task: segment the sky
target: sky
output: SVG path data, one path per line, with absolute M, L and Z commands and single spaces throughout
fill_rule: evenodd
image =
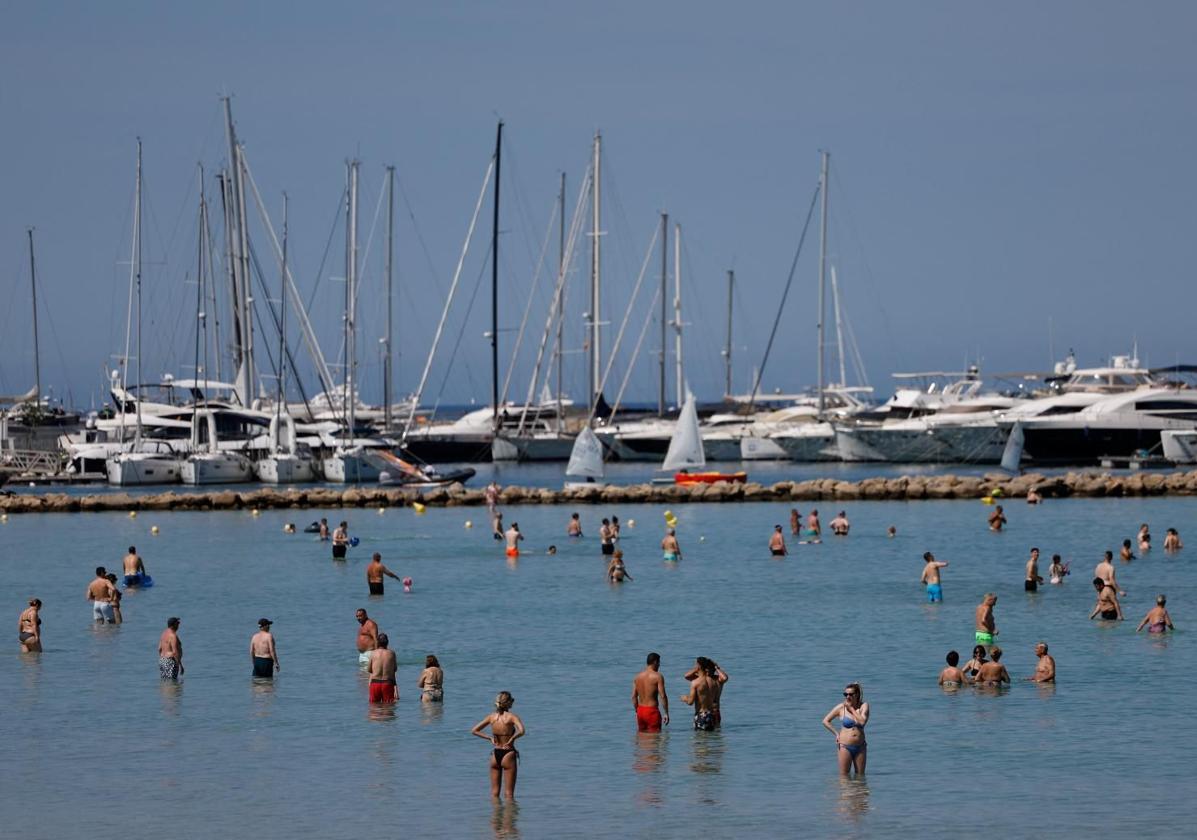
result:
M 416 390 L 493 149 L 497 121 L 505 121 L 500 216 L 500 367 L 505 376 L 521 320 L 527 324 L 508 394 L 523 400 L 545 328 L 556 261 L 555 201 L 565 172 L 570 224 L 596 130 L 603 136 L 603 353 L 631 313 L 606 389 L 609 399 L 627 376 L 624 401 L 656 400 L 659 324 L 649 321 L 640 355 L 632 353 L 659 282 L 660 255 L 648 252 L 663 211 L 680 225 L 685 380 L 701 400 L 724 392 L 728 270 L 735 270 L 732 327 L 733 391 L 746 391 L 765 350 L 819 175 L 820 150 L 831 152 L 828 257 L 869 380 L 885 398 L 899 370 L 955 370 L 976 362 L 988 373 L 1043 370 L 1073 347 L 1081 364 L 1095 365 L 1136 348 L 1144 365 L 1197 362 L 1191 325 L 1196 257 L 1197 7 L 1185 2 L 665 2 L 209 3 L 5 3 L 0 3 L 0 113 L 0 393 L 24 392 L 34 383 L 27 228 L 35 227 L 43 387 L 85 409 L 105 400 L 105 373 L 125 350 L 136 138 L 144 142 L 143 379 L 190 376 L 195 367 L 199 162 L 217 233 L 222 223 L 214 173 L 227 162 L 220 97 L 227 92 L 252 173 L 277 227 L 287 193 L 290 263 L 329 362 L 341 360 L 345 231 L 338 227 L 347 159 L 361 161 L 359 378 L 364 399 L 381 398 L 385 225 L 378 211 L 386 165 L 396 166 L 396 391 Z M 489 402 L 489 194 L 424 392 L 425 403 Z M 818 215 L 799 257 L 761 387 L 793 392 L 817 382 Z M 567 276 L 563 377 L 567 394 L 585 401 L 584 320 L 591 237 L 582 236 Z M 279 269 L 257 220 L 250 234 L 263 267 L 261 298 L 277 297 Z M 828 332 L 828 378 L 838 378 L 834 333 Z M 307 393 L 318 388 L 309 363 L 299 362 Z M 274 388 L 270 364 L 258 354 L 264 387 Z M 668 393 L 675 393 L 671 337 Z M 257 338 L 277 352 L 277 334 Z

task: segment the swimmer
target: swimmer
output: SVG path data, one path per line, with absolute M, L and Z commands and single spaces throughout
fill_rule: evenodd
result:
M 607 577 L 610 582 L 621 583 L 625 579 L 631 581 L 633 579 L 627 571 L 623 561 L 623 554 L 622 550 L 617 549 L 612 556 L 612 559 L 607 568 Z
M 555 556 L 557 553 L 557 547 L 554 545 L 550 545 L 546 551 L 547 556 Z
M 986 593 L 980 605 L 975 610 L 975 642 L 991 645 L 998 632 L 995 625 L 993 610 L 998 597 L 993 593 Z
M 107 577 L 107 570 L 103 567 L 97 567 L 95 571 L 96 575 L 87 588 L 86 597 L 93 605 L 93 617 L 96 622 L 103 623 L 116 623 L 112 605 L 115 594 L 115 589 Z
M 1035 505 L 1041 502 L 1042 498 L 1036 487 L 1032 486 L 1027 492 L 1026 501 L 1028 504 Z
M 184 674 L 182 642 L 177 633 L 182 619 L 176 617 L 169 617 L 166 623 L 166 628 L 160 636 L 158 648 L 160 679 L 166 681 L 176 681 Z
M 940 574 L 940 569 L 949 566 L 948 561 L 937 561 L 930 551 L 924 553 L 923 558 L 925 563 L 920 581 L 925 585 L 928 602 L 943 602 Z
M 371 560 L 366 567 L 365 572 L 370 595 L 384 595 L 384 576 L 399 580 L 401 579 L 381 562 L 381 556 L 380 552 L 374 552 Z
M 676 537 L 676 528 L 669 527 L 667 533 L 661 543 L 661 547 L 663 554 L 663 559 L 667 562 L 672 562 L 679 561 L 683 555 Z
M 965 681 L 964 675 L 958 666 L 959 662 L 959 655 L 957 651 L 953 650 L 948 652 L 946 658 L 947 666 L 941 672 L 938 679 L 938 685 L 957 686 L 962 685 Z
M 519 555 L 519 542 L 525 539 L 519 529 L 518 523 L 513 522 L 510 528 L 503 534 L 506 541 L 506 556 L 512 558 L 517 558 Z
M 1147 626 L 1149 633 L 1163 633 L 1167 630 L 1174 630 L 1170 616 L 1166 608 L 1166 596 L 1162 594 L 1157 597 L 1155 606 L 1151 608 L 1137 628 L 1137 633 Z
M 633 707 L 636 715 L 638 732 L 660 732 L 663 725 L 668 725 L 669 719 L 668 698 L 663 677 L 660 673 L 660 654 L 651 651 L 647 656 L 645 668 L 634 677 L 632 695 Z M 664 708 L 663 716 L 658 703 L 663 703 Z
M 1064 577 L 1070 574 L 1069 565 L 1063 563 L 1060 554 L 1054 554 L 1052 558 L 1052 562 L 1049 568 L 1049 575 L 1051 584 L 1061 584 Z
M 897 531 L 896 527 L 891 525 L 887 529 L 887 537 L 892 538 L 896 537 Z
M 690 691 L 679 698 L 685 703 L 694 707 L 693 725 L 696 731 L 713 731 L 721 726 L 720 700 L 723 687 L 730 677 L 714 661 L 705 657 L 697 657 L 695 665 L 683 677 L 690 682 Z
M 1025 569 L 1024 591 L 1029 592 L 1037 592 L 1038 585 L 1042 583 L 1043 579 L 1038 573 L 1038 560 L 1040 552 L 1037 547 L 1033 547 L 1030 552 L 1030 556 L 1027 562 Z
M 782 526 L 778 524 L 770 538 L 768 547 L 772 556 L 786 556 L 788 553 L 784 538 Z
M 982 665 L 978 672 L 975 683 L 991 686 L 997 686 L 1003 683 L 1010 683 L 1011 680 L 1006 668 L 1000 662 L 1002 651 L 1001 647 L 995 646 L 990 650 L 991 661 Z
M 790 512 L 790 528 L 792 536 L 800 536 L 801 530 L 801 513 L 796 508 L 792 508 Z
M 364 666 L 369 664 L 373 651 L 377 649 L 379 632 L 377 623 L 368 617 L 367 610 L 359 608 L 356 612 L 355 616 L 359 624 L 359 630 L 357 635 L 356 644 L 359 656 L 359 663 Z
M 828 524 L 832 531 L 833 535 L 838 536 L 847 536 L 850 528 L 850 523 L 846 516 L 846 511 L 840 511 L 834 519 Z
M 850 683 L 845 688 L 843 693 L 844 701 L 838 704 L 829 711 L 822 721 L 824 727 L 835 736 L 837 748 L 837 758 L 840 774 L 847 777 L 854 768 L 858 776 L 865 772 L 867 757 L 867 746 L 864 730 L 869 718 L 869 704 L 862 701 L 862 692 L 859 683 Z M 832 722 L 839 716 L 839 728 Z
M 117 576 L 113 573 L 108 573 L 106 577 L 112 586 L 112 608 L 114 623 L 119 625 L 123 623 L 123 615 L 121 611 L 121 600 L 123 595 L 117 587 Z
M 821 526 L 817 510 L 812 510 L 807 519 L 805 535 L 809 541 L 814 542 L 821 541 Z
M 124 586 L 129 587 L 141 586 L 147 576 L 146 570 L 143 561 L 137 553 L 135 546 L 130 545 L 123 560 Z
M 290 534 L 296 533 L 296 528 L 295 524 L 291 523 L 286 523 L 284 526 L 284 532 Z
M 22 653 L 36 653 L 42 651 L 41 638 L 41 626 L 42 622 L 39 616 L 42 603 L 38 598 L 29 599 L 28 606 L 20 615 L 18 621 L 18 637 Z
M 252 676 L 260 678 L 273 678 L 275 670 L 281 670 L 278 659 L 274 638 L 271 631 L 272 621 L 266 618 L 260 618 L 258 624 L 259 630 L 251 637 L 250 648 L 252 671 Z
M 330 537 L 330 533 L 327 518 L 321 518 L 319 525 L 319 541 L 329 541 Z
M 369 703 L 374 704 L 392 704 L 398 700 L 397 681 L 397 662 L 395 653 L 389 649 L 389 639 L 386 633 L 379 633 L 377 647 L 370 660 L 369 671 L 370 676 L 369 691 Z
M 1130 539 L 1124 539 L 1120 551 L 1120 558 L 1124 563 L 1136 559 L 1132 549 L 1132 543 Z
M 1055 682 L 1056 668 L 1054 658 L 1048 654 L 1048 645 L 1042 641 L 1035 645 L 1035 653 L 1038 659 L 1035 672 L 1032 676 L 1027 678 L 1028 681 L 1040 683 Z
M 1179 536 L 1178 531 L 1174 528 L 1168 528 L 1166 534 L 1163 547 L 1165 551 L 1171 552 L 1179 550 L 1183 548 L 1183 544 Z
M 345 560 L 350 540 L 347 529 L 347 522 L 343 520 L 335 530 L 332 536 L 332 559 L 337 560 Z
M 614 535 L 609 518 L 602 518 L 601 525 L 599 530 L 600 546 L 601 554 L 605 556 L 611 556 L 614 552 Z
M 583 537 L 582 527 L 580 521 L 580 514 L 576 512 L 572 514 L 567 527 L 567 536 L 573 538 L 579 538 Z
M 1116 580 L 1115 569 L 1112 562 L 1112 552 L 1105 550 L 1103 560 L 1096 565 L 1094 572 L 1094 577 L 1099 578 L 1116 589 L 1119 596 L 1125 596 L 1126 592 L 1120 589 Z
M 1006 517 L 1004 516 L 1003 507 L 998 505 L 988 518 L 988 526 L 991 531 L 1000 532 L 1007 523 Z
M 421 691 L 421 702 L 443 702 L 443 682 L 444 674 L 436 655 L 426 655 L 426 665 L 418 680 L 417 686 Z
M 519 753 L 514 746 L 515 741 L 526 734 L 525 726 L 520 718 L 510 711 L 515 701 L 508 691 L 501 691 L 495 699 L 495 711 L 489 714 L 473 727 L 471 734 L 489 740 L 493 746 L 489 762 L 491 797 L 498 798 L 503 787 L 509 800 L 513 798 L 517 778 Z M 489 726 L 491 731 L 489 735 L 482 731 Z
M 972 658 L 967 662 L 961 670 L 966 681 L 975 681 L 981 667 L 988 662 L 984 645 L 976 645 L 973 650 Z
M 1115 588 L 1099 577 L 1095 577 L 1092 582 L 1097 594 L 1097 601 L 1094 608 L 1089 617 L 1090 621 L 1100 613 L 1101 618 L 1105 620 L 1124 620 Z
M 1140 553 L 1145 553 L 1151 549 L 1151 537 L 1147 523 L 1142 523 L 1137 535 L 1137 540 Z
M 611 531 L 614 541 L 618 542 L 621 535 L 621 526 L 617 515 L 611 515 Z

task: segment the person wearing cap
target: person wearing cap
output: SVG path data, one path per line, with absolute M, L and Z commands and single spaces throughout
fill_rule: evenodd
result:
M 254 677 L 272 678 L 276 669 L 281 670 L 278 659 L 274 638 L 271 632 L 272 622 L 269 618 L 260 618 L 258 624 L 260 630 L 251 637 L 250 650 Z

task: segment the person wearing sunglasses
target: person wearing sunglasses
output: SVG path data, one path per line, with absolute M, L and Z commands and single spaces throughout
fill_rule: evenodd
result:
M 841 775 L 850 775 L 854 768 L 858 776 L 865 772 L 867 757 L 867 746 L 864 730 L 869 718 L 869 704 L 862 701 L 862 691 L 859 683 L 851 683 L 846 686 L 843 693 L 844 700 L 831 709 L 822 721 L 824 727 L 835 736 L 837 747 L 837 761 Z M 839 722 L 838 728 L 834 723 L 838 716 Z

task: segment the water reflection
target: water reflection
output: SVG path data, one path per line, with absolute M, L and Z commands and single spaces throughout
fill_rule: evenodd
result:
M 171 717 L 179 717 L 183 685 L 181 681 L 159 679 L 159 688 L 162 711 L 164 715 Z
M 668 740 L 668 736 L 664 733 L 636 732 L 632 771 L 643 777 L 644 787 L 637 795 L 637 800 L 645 804 L 656 806 L 663 805 L 665 800 L 663 788 L 658 784 L 658 777 L 666 767 Z
M 376 722 L 393 722 L 396 718 L 396 704 L 392 703 L 370 703 L 367 707 L 367 717 L 369 721 Z
M 421 724 L 426 725 L 440 723 L 444 715 L 444 702 L 420 702 L 421 716 Z
M 519 804 L 514 800 L 494 800 L 493 807 L 491 825 L 493 833 L 496 838 L 519 838 L 520 834 L 518 826 Z
M 273 711 L 273 703 L 275 695 L 275 682 L 273 678 L 251 677 L 250 687 L 253 704 L 253 716 L 260 718 L 269 718 Z
M 692 771 L 699 774 L 721 774 L 723 760 L 726 747 L 721 730 L 716 730 L 712 732 L 695 732 L 692 742 L 693 752 L 690 766 Z
M 862 776 L 856 777 L 840 777 L 837 807 L 837 811 L 840 816 L 852 822 L 858 822 L 869 811 L 870 805 L 869 801 L 870 791 L 866 778 Z

